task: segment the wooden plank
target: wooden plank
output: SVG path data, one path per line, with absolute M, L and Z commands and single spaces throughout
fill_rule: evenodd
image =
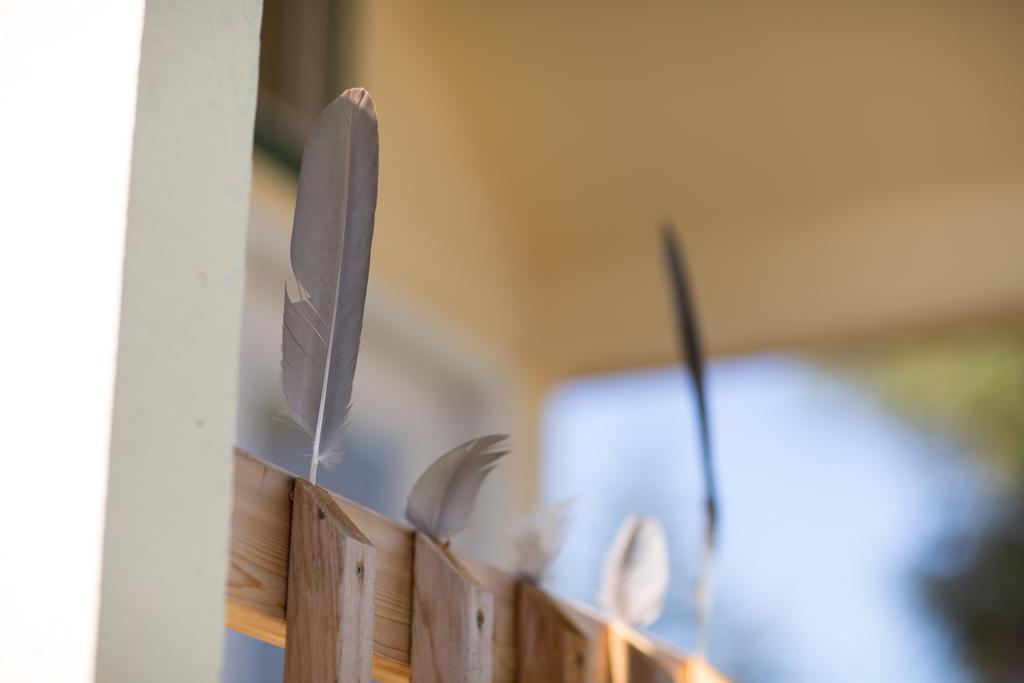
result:
M 517 675 L 517 597 L 516 580 L 507 574 L 485 564 L 466 557 L 458 557 L 461 563 L 484 589 L 494 597 L 494 641 L 492 653 L 492 681 L 505 683 L 518 680 Z
M 284 647 L 286 631 L 285 615 L 291 519 L 291 493 L 296 477 L 241 450 L 236 450 L 227 615 L 227 627 L 279 647 Z M 343 498 L 334 495 L 335 500 L 353 522 L 370 540 L 378 553 L 374 603 L 375 607 L 373 677 L 383 683 L 407 682 L 409 675 L 409 637 L 411 624 L 413 535 L 410 529 Z
M 564 600 L 557 600 L 565 614 L 574 622 L 576 626 L 586 637 L 588 647 L 586 680 L 602 683 L 609 683 L 611 679 L 609 656 L 609 626 L 594 609 L 587 606 L 568 602 Z
M 689 659 L 677 652 L 661 645 L 621 623 L 610 625 L 608 643 L 612 683 L 686 683 L 690 680 L 687 666 Z
M 656 658 L 651 656 L 631 641 L 630 637 L 617 628 L 611 628 L 609 634 L 609 655 L 612 683 L 684 683 L 685 671 L 677 672 L 666 666 Z
M 633 661 L 638 661 L 641 656 L 655 661 L 660 669 L 671 674 L 675 683 L 728 683 L 728 679 L 703 658 L 698 656 L 687 656 L 653 638 L 629 629 L 619 629 L 623 636 L 631 644 Z M 640 670 L 648 667 L 646 663 L 637 664 Z
M 412 683 L 489 683 L 492 679 L 492 643 L 495 629 L 493 596 L 480 586 L 465 567 L 445 548 L 425 535 L 417 533 L 415 537 L 410 673 Z
M 586 680 L 607 683 L 611 682 L 611 673 L 609 657 L 609 625 L 606 620 L 607 618 L 591 606 L 574 601 L 549 596 L 561 609 L 565 615 L 587 639 L 587 667 Z
M 227 627 L 281 648 L 286 642 L 285 612 L 291 520 L 291 492 L 297 478 L 242 451 L 236 451 L 230 568 L 227 590 Z M 373 678 L 384 683 L 409 681 L 413 548 L 414 534 L 410 528 L 340 497 L 331 496 L 376 549 L 376 565 Z M 514 683 L 517 679 L 516 597 L 515 580 L 497 569 L 461 556 L 458 560 L 494 599 L 494 636 L 492 652 L 492 680 L 496 683 Z M 559 600 L 567 615 L 591 636 L 592 642 L 600 642 L 606 629 L 601 617 L 587 607 Z M 658 651 L 671 651 L 657 644 Z
M 295 483 L 293 507 L 286 611 L 288 632 L 292 634 L 285 646 L 285 682 L 369 683 L 373 649 L 375 562 L 376 550 L 325 490 L 299 478 Z
M 377 570 L 375 595 L 374 650 L 373 677 L 382 683 L 408 680 L 409 675 L 412 598 L 413 532 L 409 528 L 339 496 L 333 496 L 339 505 L 364 534 L 368 536 L 377 551 Z
M 586 636 L 565 613 L 560 605 L 537 587 L 522 581 L 518 584 L 518 673 L 520 683 L 529 683 L 533 681 L 548 681 L 552 683 L 582 683 L 596 680 L 592 673 L 588 677 L 589 642 Z
M 727 679 L 712 666 L 702 658 L 696 657 L 688 659 L 685 665 L 686 676 L 685 683 L 728 683 Z
M 280 647 L 285 645 L 285 608 L 291 521 L 291 495 L 294 485 L 294 477 L 241 451 L 236 451 L 234 467 L 234 493 L 231 523 L 231 540 L 228 591 L 227 623 L 230 628 Z

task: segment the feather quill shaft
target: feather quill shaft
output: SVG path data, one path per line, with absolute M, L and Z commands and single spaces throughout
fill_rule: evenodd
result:
M 491 435 L 472 440 L 455 448 L 443 455 L 430 465 L 415 483 L 407 501 L 406 516 L 416 529 L 443 543 L 447 541 L 455 534 L 464 529 L 483 481 L 507 450 L 496 450 L 507 437 L 503 435 Z
M 345 91 L 322 112 L 312 127 L 303 152 L 291 245 L 291 263 L 299 291 L 297 300 L 285 295 L 282 340 L 282 380 L 289 416 L 314 439 L 309 479 L 315 484 L 318 464 L 336 461 L 341 455 L 341 434 L 349 411 L 364 311 L 377 192 L 379 144 L 376 111 L 368 92 L 358 88 Z
M 673 225 L 664 224 L 661 232 L 664 252 L 676 310 L 680 344 L 691 378 L 699 426 L 701 457 L 705 494 L 706 531 L 702 551 L 701 567 L 696 590 L 696 599 L 698 630 L 698 652 L 704 653 L 707 649 L 713 563 L 717 531 L 718 501 L 715 480 L 713 456 L 704 374 L 705 363 L 690 289 L 681 248 Z

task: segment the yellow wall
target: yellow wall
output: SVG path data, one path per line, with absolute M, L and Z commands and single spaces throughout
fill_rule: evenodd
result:
M 374 274 L 511 357 L 522 355 L 531 333 L 529 281 L 524 275 L 524 261 L 529 244 L 523 239 L 519 216 L 509 207 L 512 199 L 487 153 L 471 106 L 456 77 L 436 56 L 437 45 L 407 4 L 371 2 L 365 4 L 360 15 L 361 48 L 357 80 L 369 89 L 376 101 L 381 129 L 380 195 L 373 258 Z
M 377 97 L 383 125 L 381 217 L 375 264 L 380 273 L 547 378 L 664 362 L 674 359 L 674 339 L 654 226 L 661 217 L 675 217 L 689 249 L 701 313 L 712 353 L 728 353 L 867 338 L 1022 313 L 1024 301 L 1018 254 L 1024 253 L 1024 23 L 1024 5 L 1016 2 L 760 3 L 484 3 L 452 0 L 437 3 L 369 2 L 360 4 L 359 76 Z

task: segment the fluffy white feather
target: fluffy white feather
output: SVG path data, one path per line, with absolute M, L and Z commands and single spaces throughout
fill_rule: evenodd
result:
M 602 586 L 598 602 L 613 616 L 633 626 L 646 626 L 656 621 L 663 611 L 670 575 L 667 538 L 661 523 L 655 518 L 630 515 L 623 522 L 605 561 Z
M 568 508 L 570 501 L 567 499 L 538 511 L 518 524 L 513 530 L 513 541 L 516 558 L 515 567 L 519 577 L 538 586 L 542 582 L 552 562 L 560 550 L 564 540 L 568 517 Z
M 483 480 L 507 451 L 494 449 L 507 437 L 503 435 L 491 435 L 475 439 L 453 449 L 431 464 L 415 483 L 407 501 L 406 516 L 416 529 L 441 542 L 445 542 L 465 527 Z
M 378 170 L 378 128 L 374 103 L 364 89 L 348 89 L 323 111 L 311 129 L 303 154 L 291 243 L 291 264 L 299 289 L 296 301 L 285 295 L 282 341 L 282 382 L 289 415 L 313 440 L 310 479 L 315 483 L 317 463 L 337 460 L 341 455 L 341 434 L 350 406 L 365 301 L 377 194 Z

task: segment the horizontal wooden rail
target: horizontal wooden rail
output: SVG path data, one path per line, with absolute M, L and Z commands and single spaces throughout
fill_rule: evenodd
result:
M 240 450 L 236 451 L 229 576 L 227 590 L 227 627 L 279 647 L 284 647 L 286 635 L 285 610 L 294 476 Z M 414 535 L 411 529 L 342 497 L 333 496 L 340 506 L 376 549 L 376 581 L 373 638 L 373 678 L 384 683 L 409 681 L 412 598 L 412 564 Z M 517 680 L 516 579 L 496 569 L 460 555 L 459 560 L 494 599 L 493 683 L 513 683 Z M 617 632 L 649 649 L 654 648 L 660 658 L 687 663 L 682 655 L 618 626 Z M 722 681 L 705 663 L 693 662 L 694 676 L 686 676 L 687 681 Z M 581 622 L 593 622 L 598 618 L 583 607 L 563 603 L 567 613 L 577 616 Z

